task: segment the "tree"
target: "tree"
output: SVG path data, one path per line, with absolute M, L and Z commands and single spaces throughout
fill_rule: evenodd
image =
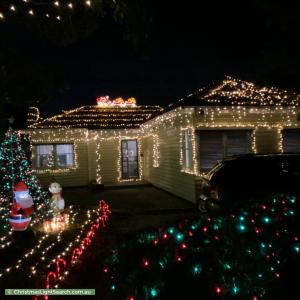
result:
M 19 132 L 14 130 L 10 127 L 6 133 L 3 141 L 0 147 L 0 168 L 1 172 L 0 183 L 0 197 L 5 201 L 8 207 L 12 203 L 14 186 L 19 182 L 23 181 L 27 186 L 33 199 L 36 204 L 40 204 L 46 202 L 46 194 L 42 190 L 41 186 L 37 178 L 32 171 L 32 166 L 29 156 L 29 151 L 27 151 L 24 145 L 26 142 L 26 137 Z

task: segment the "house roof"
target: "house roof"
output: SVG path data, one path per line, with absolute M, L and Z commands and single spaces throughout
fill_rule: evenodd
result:
M 235 79 L 227 75 L 221 83 L 216 84 L 200 89 L 193 93 L 181 99 L 175 103 L 169 105 L 169 110 L 179 106 L 299 106 L 300 99 L 300 95 L 294 92 L 291 92 L 273 87 L 262 87 L 250 82 Z
M 124 107 L 109 107 L 111 108 L 100 107 L 96 105 L 92 105 L 88 106 L 83 106 L 72 110 L 64 111 L 60 114 L 38 121 L 30 126 L 28 127 L 35 128 L 77 128 L 100 129 L 133 129 L 139 127 L 139 125 L 147 121 L 163 111 L 162 107 L 156 106 L 146 106 Z

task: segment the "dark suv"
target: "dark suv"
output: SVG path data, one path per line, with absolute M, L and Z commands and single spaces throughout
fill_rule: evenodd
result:
M 199 185 L 200 191 L 198 201 L 198 208 L 202 211 L 221 208 L 224 211 L 228 211 L 235 207 L 241 206 L 244 202 L 262 200 L 276 193 L 287 193 L 300 194 L 300 154 L 253 154 L 234 157 L 223 160 L 216 164 L 207 175 L 200 180 Z

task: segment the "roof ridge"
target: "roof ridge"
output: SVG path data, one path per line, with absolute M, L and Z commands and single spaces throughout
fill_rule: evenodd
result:
M 56 118 L 63 117 L 61 116 L 67 115 L 71 113 L 76 111 L 76 112 L 81 110 L 84 106 L 80 106 L 80 107 L 73 109 L 68 110 L 66 111 L 62 110 L 62 113 L 57 114 L 53 116 L 46 118 L 39 122 L 34 125 L 37 125 L 42 124 L 47 121 L 51 121 Z

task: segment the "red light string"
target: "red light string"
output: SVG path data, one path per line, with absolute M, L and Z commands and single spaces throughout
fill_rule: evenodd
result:
M 64 277 L 62 277 L 62 273 L 67 271 L 76 264 L 87 248 L 92 243 L 92 239 L 96 236 L 97 231 L 100 229 L 100 225 L 104 227 L 109 218 L 109 216 L 111 213 L 109 206 L 104 200 L 99 201 L 98 209 L 99 215 L 92 225 L 90 227 L 86 234 L 81 240 L 78 246 L 72 249 L 72 256 L 63 255 L 59 255 L 60 258 L 56 259 L 55 262 L 50 265 L 55 267 L 54 272 L 53 270 L 49 271 L 45 277 L 46 278 L 45 283 L 45 288 L 49 289 L 55 285 L 59 280 L 60 284 L 63 281 Z M 43 296 L 34 296 L 33 299 L 36 300 L 42 297 L 46 300 L 48 300 L 48 294 Z

